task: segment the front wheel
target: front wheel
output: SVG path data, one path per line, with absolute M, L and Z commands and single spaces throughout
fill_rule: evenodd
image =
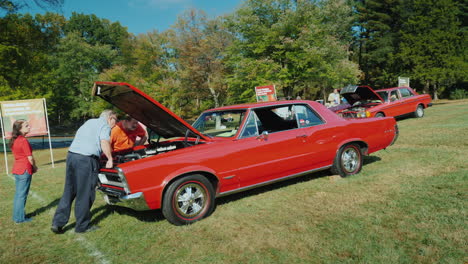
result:
M 385 115 L 381 112 L 378 113 L 374 116 L 380 118 L 381 117 L 385 117 Z
M 331 170 L 333 174 L 337 174 L 343 177 L 359 173 L 362 167 L 363 161 L 362 153 L 359 145 L 352 143 L 341 147 L 336 156 L 333 164 Z
M 212 185 L 209 180 L 201 175 L 195 174 L 178 179 L 171 184 L 164 195 L 162 209 L 162 213 L 168 221 L 175 225 L 186 225 L 198 221 L 211 213 L 214 207 L 214 190 Z
M 424 107 L 422 105 L 418 105 L 416 111 L 414 113 L 414 117 L 418 118 L 422 118 L 424 115 Z

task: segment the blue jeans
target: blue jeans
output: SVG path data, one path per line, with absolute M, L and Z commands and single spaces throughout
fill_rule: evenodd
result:
M 16 191 L 15 192 L 13 207 L 13 221 L 17 223 L 24 222 L 26 220 L 25 215 L 25 208 L 26 202 L 30 187 L 32 176 L 26 170 L 22 175 L 13 174 L 15 178 Z

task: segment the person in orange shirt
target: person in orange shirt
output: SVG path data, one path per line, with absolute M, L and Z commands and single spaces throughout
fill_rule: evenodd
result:
M 112 129 L 111 134 L 111 146 L 113 151 L 118 151 L 134 147 L 135 146 L 141 145 L 145 143 L 147 139 L 146 131 L 139 125 L 137 120 L 133 118 L 128 115 L 126 115 L 124 119 L 116 124 L 116 126 Z M 138 137 L 140 138 L 137 142 L 136 139 Z

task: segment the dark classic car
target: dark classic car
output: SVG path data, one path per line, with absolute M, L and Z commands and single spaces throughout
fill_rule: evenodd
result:
M 381 118 L 346 120 L 338 116 L 319 103 L 301 100 L 257 103 L 222 107 L 205 111 L 198 118 L 192 126 L 156 101 L 136 88 L 126 83 L 96 82 L 93 89 L 93 94 L 100 97 L 141 122 L 148 127 L 151 140 L 149 144 L 118 152 L 113 154 L 115 167 L 111 169 L 101 169 L 99 175 L 99 189 L 109 204 L 119 204 L 139 210 L 160 209 L 168 221 L 176 225 L 190 224 L 211 214 L 214 209 L 215 198 L 263 185 L 317 171 L 330 169 L 334 173 L 343 177 L 359 173 L 363 164 L 363 156 L 388 147 L 397 139 L 398 131 L 394 118 Z
M 375 90 L 368 86 L 347 86 L 340 91 L 341 96 L 348 102 L 329 109 L 346 118 L 355 118 L 378 117 L 391 116 L 396 117 L 411 114 L 415 117 L 419 118 L 424 116 L 424 109 L 432 105 L 430 96 L 426 94 L 419 95 L 412 89 L 408 87 L 398 87 Z

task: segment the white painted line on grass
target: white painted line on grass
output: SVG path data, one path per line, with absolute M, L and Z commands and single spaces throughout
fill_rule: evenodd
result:
M 98 259 L 100 264 L 110 264 L 111 262 L 107 260 L 103 254 L 97 249 L 95 245 L 94 245 L 81 235 L 75 234 L 73 232 L 69 232 L 74 235 L 78 235 L 78 236 L 75 240 L 80 242 L 83 247 L 87 250 L 89 255 Z M 30 191 L 29 193 L 33 198 L 38 200 L 42 203 L 46 204 L 46 200 L 42 197 L 34 192 Z M 15 179 L 12 175 L 8 174 L 7 174 L 9 178 L 15 181 Z M 53 211 L 49 209 L 49 214 L 53 216 Z
M 46 200 L 44 199 L 40 196 L 34 192 L 33 191 L 29 191 L 29 194 L 34 198 L 38 200 L 42 203 L 46 203 Z M 15 179 L 12 175 L 8 174 L 8 175 L 12 180 L 16 180 Z
M 111 262 L 107 260 L 103 254 L 98 250 L 97 250 L 95 245 L 94 245 L 83 237 L 82 235 L 78 235 L 75 240 L 79 241 L 86 249 L 87 250 L 89 255 L 94 257 L 98 259 L 100 264 L 110 264 Z M 78 234 L 73 234 L 76 235 Z

